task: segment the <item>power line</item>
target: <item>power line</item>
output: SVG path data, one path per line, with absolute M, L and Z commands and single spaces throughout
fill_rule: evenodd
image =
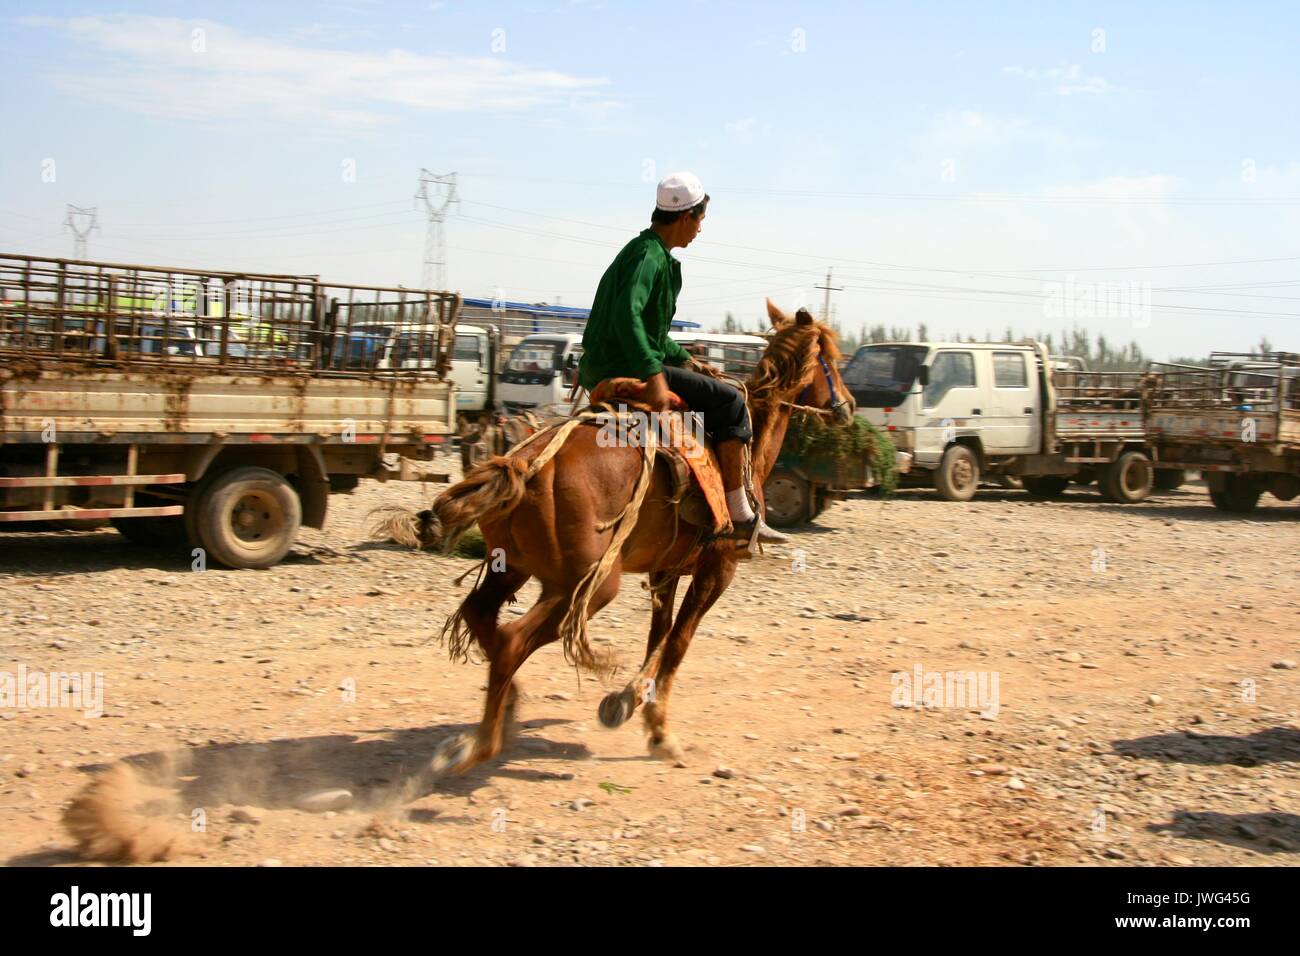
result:
M 1300 206 L 1300 197 L 1207 197 L 1203 196 L 1163 197 L 1136 194 L 1105 196 L 1078 194 L 1039 195 L 991 192 L 965 194 L 830 190 L 807 190 L 733 186 L 727 186 L 727 192 L 742 195 L 787 196 L 798 198 L 809 198 L 929 201 L 979 203 L 1017 203 L 1072 206 L 1140 205 L 1161 206 L 1167 205 L 1250 206 Z M 484 174 L 466 174 L 468 178 L 528 182 L 546 184 L 644 190 L 644 184 L 627 181 L 586 181 Z

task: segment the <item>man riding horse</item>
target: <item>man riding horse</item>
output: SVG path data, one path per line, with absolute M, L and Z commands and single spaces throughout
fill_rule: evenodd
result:
M 768 543 L 788 541 L 787 536 L 769 527 L 750 504 L 756 501 L 745 464 L 745 450 L 753 434 L 743 393 L 731 385 L 709 374 L 706 366 L 690 355 L 668 335 L 682 283 L 681 265 L 670 250 L 687 246 L 700 234 L 709 199 L 696 175 L 686 172 L 669 175 L 659 183 L 651 225 L 625 245 L 600 280 L 584 334 L 578 382 L 591 393 L 602 380 L 623 377 L 639 379 L 646 385 L 638 399 L 658 413 L 670 407 L 670 393 L 676 394 L 690 410 L 698 413 L 717 450 L 733 530 L 727 537 Z

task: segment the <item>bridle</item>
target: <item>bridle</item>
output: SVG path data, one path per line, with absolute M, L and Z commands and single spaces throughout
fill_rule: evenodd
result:
M 849 403 L 849 397 L 840 399 L 835 388 L 829 366 L 824 357 L 819 353 L 817 357 L 827 384 L 829 391 L 831 403 L 829 408 L 820 408 L 809 406 L 805 404 L 811 385 L 806 385 L 799 395 L 798 402 L 790 402 L 782 401 L 782 405 L 787 405 L 795 410 L 822 415 L 836 415 L 841 407 Z

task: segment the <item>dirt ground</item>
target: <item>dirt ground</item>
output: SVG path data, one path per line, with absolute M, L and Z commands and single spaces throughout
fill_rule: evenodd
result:
M 485 673 L 481 666 L 450 664 L 435 635 L 467 586 L 453 580 L 475 563 L 365 542 L 366 514 L 378 504 L 423 505 L 436 486 L 364 483 L 355 495 L 333 497 L 328 529 L 304 532 L 290 561 L 268 571 L 191 570 L 190 554 L 140 550 L 111 531 L 0 535 L 0 671 L 102 673 L 103 716 L 67 707 L 0 707 L 0 830 L 8 864 L 75 863 L 60 812 L 96 771 L 124 759 L 172 796 L 153 805 L 190 836 L 184 862 L 218 865 L 751 865 L 755 864 L 958 865 L 1294 865 L 1300 861 L 1300 604 L 1296 566 L 1300 507 L 1267 498 L 1254 516 L 1221 516 L 1196 484 L 1137 506 L 1106 505 L 1091 488 L 1074 488 L 1059 502 L 1033 502 L 1020 492 L 985 490 L 970 504 L 951 504 L 924 490 L 838 502 L 785 546 L 747 563 L 697 635 L 675 685 L 669 724 L 688 751 L 683 767 L 648 758 L 638 716 L 618 730 L 602 729 L 595 712 L 606 687 L 566 665 L 556 645 L 542 650 L 522 669 L 518 731 L 500 760 L 457 778 L 430 778 L 426 765 L 438 742 L 477 722 Z M 593 637 L 615 648 L 626 669 L 639 663 L 650 612 L 641 579 L 625 577 L 619 599 L 594 620 Z M 922 674 L 972 671 L 991 696 L 982 701 L 939 694 L 903 705 L 919 667 Z M 346 809 L 311 813 L 296 806 L 303 797 L 334 787 L 352 792 Z

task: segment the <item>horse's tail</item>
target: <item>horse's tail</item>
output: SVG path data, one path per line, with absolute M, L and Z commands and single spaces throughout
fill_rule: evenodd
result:
M 442 553 L 447 554 L 454 548 L 462 535 L 476 524 L 490 523 L 504 519 L 519 505 L 524 496 L 530 463 L 517 457 L 495 456 L 468 471 L 463 479 L 443 493 L 433 504 L 432 513 L 440 539 L 438 543 Z

